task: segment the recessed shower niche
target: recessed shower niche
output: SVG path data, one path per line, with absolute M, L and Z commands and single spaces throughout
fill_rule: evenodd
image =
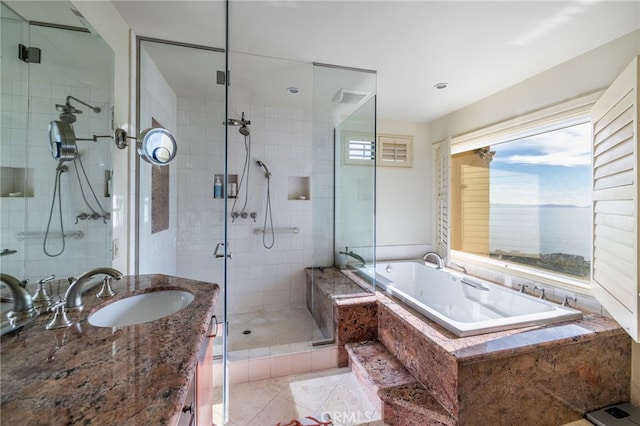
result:
M 34 170 L 30 168 L 22 168 L 1 166 L 0 169 L 0 197 L 34 197 L 34 189 L 33 185 L 34 179 Z
M 237 198 L 238 194 L 238 174 L 228 174 L 226 181 L 224 174 L 215 174 L 214 179 L 213 198 L 220 199 L 224 198 L 226 193 L 227 198 Z M 215 185 L 219 182 L 221 186 L 220 191 L 217 196 L 216 193 Z
M 310 177 L 300 177 L 290 176 L 288 179 L 288 200 L 310 200 Z

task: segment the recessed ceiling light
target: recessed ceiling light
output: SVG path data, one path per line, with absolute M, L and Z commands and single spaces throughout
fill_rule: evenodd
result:
M 288 93 L 293 94 L 298 94 L 300 93 L 300 89 L 296 87 L 289 87 L 286 89 Z
M 434 88 L 440 90 L 444 89 L 448 87 L 448 83 L 444 82 L 442 82 L 434 85 Z

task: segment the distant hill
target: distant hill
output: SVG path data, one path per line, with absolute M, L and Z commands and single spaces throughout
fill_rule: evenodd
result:
M 540 205 L 536 204 L 521 204 L 499 203 L 491 203 L 490 206 L 501 207 L 533 207 L 538 206 L 536 207 L 553 208 L 590 208 L 590 206 L 580 206 L 569 204 L 544 204 Z

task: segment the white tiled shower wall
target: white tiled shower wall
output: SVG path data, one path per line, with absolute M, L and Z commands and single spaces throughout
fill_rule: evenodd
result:
M 0 130 L 0 166 L 33 170 L 33 197 L 1 197 L 0 249 L 18 250 L 16 254 L 1 257 L 2 271 L 21 279 L 28 279 L 33 283 L 42 278 L 54 274 L 59 278 L 77 275 L 91 268 L 111 264 L 111 221 L 95 220 L 80 220 L 75 224 L 76 216 L 83 212 L 91 213 L 82 199 L 73 162 L 65 162 L 68 169 L 61 177 L 62 214 L 65 233 L 83 231 L 82 239 L 66 238 L 64 251 L 57 257 L 48 257 L 43 250 L 43 236 L 46 230 L 53 196 L 57 162 L 52 158 L 49 148 L 48 127 L 50 120 L 60 119 L 54 105 L 64 104 L 67 96 L 71 95 L 102 109 L 101 113 L 95 113 L 85 106 L 75 104 L 83 113 L 78 115 L 74 127 L 77 138 L 89 138 L 93 135 L 111 135 L 111 79 L 99 72 L 89 74 L 92 78 L 78 79 L 78 74 L 88 73 L 87 69 L 66 69 L 71 66 L 65 61 L 56 61 L 51 51 L 53 43 L 60 42 L 93 44 L 84 33 L 78 34 L 67 31 L 40 28 L 32 31 L 31 41 L 43 49 L 42 63 L 29 65 L 30 69 L 14 55 L 3 56 L 2 81 L 0 88 L 2 95 Z M 111 212 L 111 199 L 105 196 L 105 170 L 110 170 L 112 162 L 112 139 L 99 139 L 98 142 L 78 141 L 78 147 L 83 166 L 98 199 L 104 209 Z M 61 251 L 60 222 L 56 200 L 47 248 L 48 252 L 54 254 Z M 2 50 L 14 52 L 14 46 L 21 42 L 20 35 L 3 30 Z M 18 232 L 37 233 L 38 237 L 20 240 L 17 236 Z M 85 194 L 94 209 L 98 209 L 90 191 L 85 188 Z M 88 63 L 86 67 L 101 67 L 101 63 Z
M 13 108 L 7 112 L 3 106 L 3 114 L 11 119 L 2 119 L 2 144 L 1 163 L 3 167 L 27 168 L 33 170 L 34 198 L 2 197 L 3 217 L 1 230 L 2 238 L 2 248 L 19 249 L 17 254 L 3 257 L 3 271 L 22 279 L 36 280 L 52 274 L 62 277 L 81 273 L 92 267 L 111 265 L 111 222 L 101 220 L 80 220 L 75 224 L 77 214 L 91 212 L 83 202 L 73 162 L 65 162 L 69 170 L 61 175 L 61 198 L 64 233 L 82 231 L 82 239 L 66 238 L 64 250 L 58 257 L 48 257 L 43 250 L 43 236 L 46 230 L 54 191 L 57 162 L 50 156 L 47 128 L 50 121 L 57 117 L 55 103 L 64 103 L 66 96 L 72 95 L 95 105 L 100 105 L 103 110 L 99 115 L 86 109 L 74 125 L 77 138 L 85 138 L 95 134 L 110 134 L 110 102 L 108 89 L 59 86 L 47 84 L 33 84 L 31 88 L 31 105 L 29 113 L 20 110 L 22 105 L 26 105 L 26 96 L 20 94 L 25 92 L 19 87 L 14 87 Z M 105 179 L 105 170 L 110 170 L 111 160 L 111 140 L 98 142 L 78 142 L 81 161 L 97 197 L 105 211 L 111 211 L 110 198 L 104 197 Z M 57 195 L 46 250 L 53 255 L 62 249 Z M 98 212 L 93 195 L 85 186 L 85 196 Z M 40 236 L 21 240 L 18 236 L 19 232 L 34 233 Z M 82 169 L 78 169 L 83 180 Z M 23 264 L 26 257 L 28 264 Z
M 140 255 L 138 259 L 138 266 L 140 273 L 160 273 L 170 275 L 176 275 L 176 249 L 178 214 L 177 192 L 178 168 L 175 162 L 167 166 L 169 171 L 169 228 L 152 234 L 151 230 L 152 222 L 151 212 L 152 192 L 152 165 L 140 159 L 139 171 L 140 181 L 138 197 L 140 205 L 139 218 L 139 232 L 138 241 Z M 152 127 L 153 118 L 163 127 L 175 135 L 177 131 L 177 97 L 143 46 L 140 51 L 141 61 L 141 68 L 144 72 L 144 78 L 140 78 L 140 120 L 139 127 L 140 131 Z M 187 145 L 176 135 L 178 139 L 178 158 L 181 158 L 183 148 Z
M 257 220 L 238 218 L 228 226 L 229 251 L 233 254 L 227 265 L 229 313 L 251 312 L 303 305 L 305 301 L 305 267 L 321 262 L 322 253 L 330 260 L 332 233 L 332 188 L 332 146 L 328 124 L 319 114 L 315 121 L 311 110 L 255 105 L 231 105 L 228 117 L 239 118 L 244 111 L 251 132 L 248 187 L 246 174 L 237 199 L 227 200 L 227 214 L 231 213 L 235 201 L 235 211 L 241 212 L 246 200 L 246 213 L 257 213 Z M 214 175 L 224 173 L 224 105 L 220 102 L 178 97 L 178 135 L 181 141 L 181 153 L 178 157 L 178 275 L 222 283 L 223 258 L 213 259 L 212 254 L 217 243 L 224 241 L 224 200 L 213 198 Z M 238 127 L 229 127 L 228 162 L 229 174 L 237 176 L 240 183 L 245 157 L 245 138 L 238 131 Z M 265 219 L 267 183 L 269 184 L 274 229 L 297 227 L 299 232 L 276 232 L 273 248 L 264 248 L 262 231 Z M 311 183 L 310 200 L 288 199 L 291 191 L 290 178 L 309 178 Z M 263 169 L 257 166 L 256 160 L 264 161 L 272 175 L 268 183 Z M 313 149 L 318 136 L 324 137 L 325 147 Z

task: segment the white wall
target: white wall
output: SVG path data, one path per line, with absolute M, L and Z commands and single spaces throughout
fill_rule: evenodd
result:
M 425 123 L 378 119 L 377 124 L 377 133 L 413 136 L 413 164 L 412 168 L 394 167 L 377 167 L 376 186 L 376 223 L 377 259 L 412 258 L 420 256 L 429 248 L 433 238 L 432 231 L 433 199 L 432 188 L 429 184 L 431 177 L 431 148 L 429 136 L 429 125 Z
M 176 246 L 178 231 L 177 226 L 178 210 L 177 179 L 178 169 L 175 162 L 165 166 L 169 171 L 168 203 L 169 207 L 169 228 L 152 234 L 151 230 L 152 220 L 151 214 L 152 190 L 152 165 L 140 159 L 139 172 L 140 179 L 139 195 L 140 208 L 139 215 L 139 234 L 138 241 L 140 253 L 138 266 L 140 274 L 149 273 L 161 273 L 169 275 L 176 275 Z M 140 80 L 140 121 L 139 126 L 141 130 L 152 127 L 152 118 L 175 135 L 177 131 L 177 97 L 143 46 L 140 52 L 140 66 L 143 74 Z M 180 146 L 176 154 L 180 156 Z

